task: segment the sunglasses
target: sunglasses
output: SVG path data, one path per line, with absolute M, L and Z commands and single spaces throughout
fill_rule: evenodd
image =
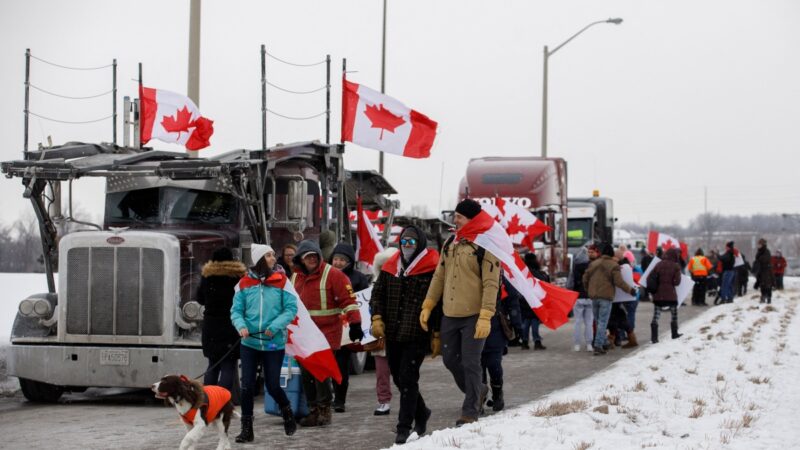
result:
M 410 239 L 402 239 L 400 240 L 400 244 L 404 246 L 407 245 L 415 245 L 417 244 L 417 240 L 412 238 Z

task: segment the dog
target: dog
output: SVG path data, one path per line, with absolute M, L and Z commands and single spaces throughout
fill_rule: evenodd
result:
M 207 427 L 216 427 L 219 438 L 217 450 L 226 450 L 232 448 L 227 434 L 232 416 L 242 417 L 235 411 L 231 398 L 231 394 L 227 389 L 217 386 L 205 386 L 182 375 L 167 375 L 150 387 L 156 398 L 164 399 L 175 407 L 187 428 L 187 432 L 180 444 L 180 450 L 194 449 Z

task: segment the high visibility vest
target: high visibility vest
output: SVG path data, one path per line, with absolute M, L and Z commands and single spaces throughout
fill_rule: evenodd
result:
M 694 256 L 689 263 L 689 270 L 693 275 L 700 276 L 707 276 L 710 263 L 705 256 Z

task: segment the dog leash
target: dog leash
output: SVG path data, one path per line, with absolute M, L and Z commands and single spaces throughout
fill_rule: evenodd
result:
M 197 376 L 192 379 L 196 380 L 204 376 L 224 361 L 232 351 L 238 347 L 242 339 L 241 335 L 235 343 L 216 363 L 211 366 L 204 372 Z M 261 334 L 265 334 L 264 330 L 254 333 L 250 334 L 249 337 L 260 340 L 271 340 L 258 337 L 256 336 Z

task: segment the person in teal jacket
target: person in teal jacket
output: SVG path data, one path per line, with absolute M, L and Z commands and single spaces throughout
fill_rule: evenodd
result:
M 253 429 L 253 412 L 258 362 L 261 363 L 267 391 L 281 409 L 286 435 L 293 435 L 296 430 L 296 424 L 290 402 L 280 385 L 280 375 L 283 362 L 287 337 L 287 327 L 297 315 L 297 296 L 282 288 L 289 282 L 285 274 L 274 271 L 277 260 L 274 250 L 268 245 L 252 244 L 250 252 L 254 264 L 239 282 L 231 310 L 231 321 L 241 337 L 240 351 L 241 365 L 241 432 L 236 438 L 236 442 L 252 442 L 254 438 Z

